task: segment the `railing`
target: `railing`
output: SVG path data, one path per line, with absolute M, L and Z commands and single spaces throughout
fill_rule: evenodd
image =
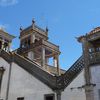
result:
M 100 51 L 96 52 L 90 53 L 90 64 L 93 64 L 100 63 Z
M 69 85 L 72 80 L 79 74 L 84 67 L 84 60 L 82 55 L 68 70 L 62 75 L 59 77 L 58 76 L 57 82 L 58 88 L 63 88 Z

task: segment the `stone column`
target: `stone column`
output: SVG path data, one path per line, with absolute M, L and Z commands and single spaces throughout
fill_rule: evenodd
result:
M 28 57 L 30 60 L 34 60 L 34 53 L 35 52 L 31 51 L 29 52 L 28 53 Z
M 87 100 L 94 100 L 94 95 L 93 91 L 94 87 L 91 83 L 90 85 L 86 85 L 85 87 L 86 99 Z
M 36 34 L 32 33 L 31 38 L 31 43 L 34 43 L 35 41 L 35 35 Z
M 45 59 L 45 63 L 48 64 L 49 60 L 50 59 L 46 57 Z
M 48 64 L 49 60 L 50 59 L 46 57 L 45 60 L 45 67 L 47 71 L 49 71 Z
M 42 57 L 41 61 L 41 65 L 45 70 L 45 49 L 46 48 L 42 47 L 42 52 L 41 59 Z
M 93 91 L 93 87 L 91 90 L 91 81 L 90 80 L 91 76 L 89 64 L 90 57 L 89 54 L 89 43 L 87 39 L 87 36 L 85 36 L 84 38 L 83 36 L 82 43 L 83 51 L 84 61 L 85 71 L 84 69 L 85 73 L 84 71 L 85 81 L 86 82 L 85 86 L 86 100 L 93 100 L 93 93 L 92 95 Z
M 2 45 L 1 49 L 4 49 L 4 38 L 2 41 Z
M 57 69 L 58 76 L 59 74 L 60 76 L 60 72 L 59 63 L 59 55 L 55 55 L 54 58 L 54 67 L 58 68 Z
M 56 92 L 57 96 L 57 100 L 61 100 L 61 91 L 58 91 Z
M 55 55 L 53 58 L 53 66 L 56 67 L 57 67 L 57 61 Z
M 11 47 L 11 42 L 9 42 L 8 45 L 8 51 L 10 51 Z
M 57 69 L 58 75 L 60 75 L 60 71 L 59 62 L 59 55 L 57 55 Z
M 82 41 L 83 54 L 84 58 L 85 68 L 85 76 L 86 84 L 90 84 L 90 76 L 89 63 L 89 57 L 90 59 L 89 54 L 89 46 L 88 42 L 87 37 L 84 37 Z

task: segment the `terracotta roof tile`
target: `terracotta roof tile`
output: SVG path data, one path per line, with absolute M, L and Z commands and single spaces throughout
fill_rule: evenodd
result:
M 95 28 L 87 34 L 91 35 L 94 34 L 98 32 L 100 32 L 100 27 L 97 27 Z

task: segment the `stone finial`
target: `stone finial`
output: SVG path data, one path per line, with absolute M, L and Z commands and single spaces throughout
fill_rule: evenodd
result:
M 48 27 L 46 27 L 46 32 L 48 32 Z
M 20 31 L 24 30 L 23 29 L 21 25 L 20 27 Z
M 32 22 L 32 24 L 35 24 L 35 21 L 33 17 Z

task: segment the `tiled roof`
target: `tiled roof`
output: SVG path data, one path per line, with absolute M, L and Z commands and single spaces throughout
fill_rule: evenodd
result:
M 81 36 L 77 38 L 78 42 L 81 42 L 81 39 L 86 36 L 89 37 L 94 34 L 98 33 L 99 32 L 100 34 L 100 27 L 97 27 L 95 28 L 91 31 L 89 32 L 85 35 Z
M 100 27 L 97 27 L 95 28 L 91 31 L 87 34 L 90 35 L 94 34 L 98 32 L 100 32 Z

